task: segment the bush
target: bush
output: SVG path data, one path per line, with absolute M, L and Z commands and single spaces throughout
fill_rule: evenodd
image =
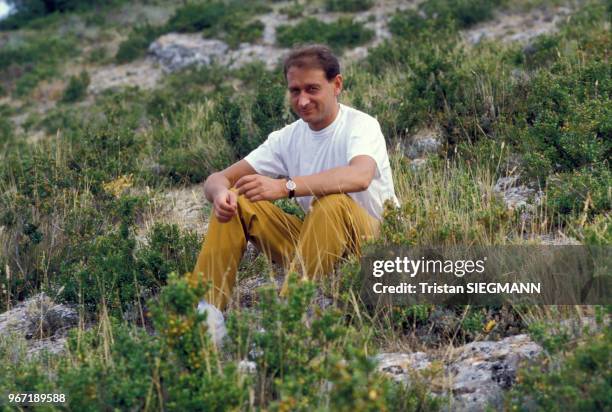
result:
M 135 27 L 130 33 L 127 39 L 121 43 L 115 57 L 116 63 L 126 63 L 145 56 L 149 46 L 155 39 L 163 33 L 163 29 L 146 24 Z
M 467 28 L 479 22 L 492 18 L 494 9 L 505 2 L 504 0 L 495 1 L 485 0 L 426 0 L 420 4 L 416 10 L 408 9 L 397 13 L 390 19 L 389 26 L 392 35 L 408 39 L 427 29 L 432 30 L 455 28 L 462 29 Z
M 224 19 L 228 13 L 227 5 L 220 1 L 211 1 L 213 2 L 189 3 L 177 9 L 167 24 L 168 31 L 186 32 L 197 32 L 216 27 L 220 21 Z
M 272 288 L 262 290 L 259 305 L 260 317 L 256 318 L 244 312 L 230 315 L 228 326 L 231 339 L 230 349 L 240 358 L 248 355 L 257 365 L 256 387 L 262 387 L 265 391 L 258 401 L 263 408 L 269 403 L 272 410 L 311 410 L 320 408 L 334 410 L 384 410 L 391 407 L 400 410 L 436 410 L 441 403 L 433 399 L 416 383 L 404 391 L 375 371 L 375 365 L 363 350 L 368 339 L 368 331 L 358 331 L 345 324 L 339 311 L 335 309 L 322 311 L 315 308 L 309 320 L 305 321 L 314 293 L 314 285 L 310 283 L 297 283 L 294 273 L 289 281 L 289 294 L 286 301 L 280 300 Z M 253 325 L 258 325 L 259 330 L 252 334 Z
M 460 28 L 467 28 L 479 22 L 489 19 L 493 16 L 493 12 L 495 8 L 505 3 L 505 0 L 428 0 L 419 5 L 419 9 L 423 11 L 429 18 L 436 18 L 442 20 L 447 19 L 451 19 L 455 21 Z
M 527 125 L 522 131 L 519 142 L 525 154 L 524 162 L 529 175 L 549 184 L 549 199 L 552 210 L 567 214 L 581 212 L 589 193 L 593 213 L 609 210 L 610 200 L 607 187 L 610 177 L 609 160 L 612 155 L 612 105 L 609 96 L 612 91 L 612 73 L 609 65 L 602 61 L 593 60 L 576 69 L 566 63 L 558 63 L 552 73 L 542 72 L 533 80 L 527 100 L 526 114 L 518 114 L 527 119 Z M 547 177 L 553 174 L 560 174 L 552 179 Z
M 373 6 L 374 2 L 371 0 L 325 0 L 325 7 L 327 11 L 355 12 L 364 11 L 369 9 Z
M 259 20 L 249 22 L 251 16 L 270 10 L 262 2 L 256 1 L 246 3 L 235 0 L 228 1 L 215 1 L 200 3 L 189 3 L 177 9 L 164 28 L 165 32 L 173 31 L 182 32 L 201 32 L 208 37 L 218 37 L 226 41 L 231 47 L 235 47 L 242 42 L 255 42 L 263 33 L 264 25 Z
M 262 143 L 272 131 L 276 130 L 295 119 L 289 112 L 285 103 L 286 89 L 281 77 L 265 71 L 256 70 L 260 77 L 252 77 L 253 73 L 241 72 L 247 82 L 255 81 L 255 87 L 254 96 L 244 96 L 240 98 L 230 98 L 228 91 L 223 91 L 217 98 L 214 117 L 223 127 L 223 136 L 235 150 L 239 158 L 243 157 Z
M 38 84 L 41 80 L 50 78 L 57 75 L 57 67 L 64 59 L 75 55 L 78 51 L 74 38 L 70 36 L 59 37 L 44 35 L 32 35 L 26 37 L 23 43 L 17 46 L 3 47 L 0 51 L 0 77 L 13 80 L 13 93 L 19 97 L 27 96 Z
M 513 410 L 559 410 L 594 411 L 609 410 L 612 406 L 612 400 L 609 395 L 612 388 L 611 356 L 612 350 L 612 330 L 608 324 L 602 332 L 591 334 L 577 347 L 566 356 L 560 355 L 539 364 L 520 370 L 517 379 L 517 383 L 507 397 L 507 406 Z M 564 348 L 569 350 L 567 341 L 557 339 L 553 342 L 549 340 L 549 345 L 556 349 Z
M 78 101 L 82 99 L 86 96 L 87 91 L 90 81 L 90 77 L 86 71 L 82 71 L 79 76 L 71 76 L 68 84 L 65 90 L 62 98 L 62 102 L 67 103 L 72 103 Z
M 164 224 L 158 223 L 153 226 L 147 236 L 146 246 L 139 250 L 136 254 L 136 259 L 139 270 L 148 278 L 158 280 L 160 286 L 165 284 L 170 273 L 174 272 L 179 273 L 185 273 L 192 270 L 196 262 L 195 260 L 200 249 L 201 243 L 199 236 L 193 232 L 182 232 L 180 228 L 174 224 Z
M 315 18 L 310 17 L 303 20 L 294 26 L 280 25 L 276 30 L 278 44 L 283 47 L 292 47 L 298 44 L 311 43 L 323 43 L 328 45 L 338 52 L 347 47 L 353 47 L 365 43 L 374 37 L 374 32 L 366 28 L 360 23 L 355 22 L 350 18 L 341 18 L 332 23 L 325 23 Z
M 214 109 L 210 103 L 206 105 L 197 105 L 187 106 L 175 114 L 170 121 L 165 121 L 152 132 L 153 154 L 160 166 L 160 173 L 168 177 L 175 182 L 190 182 L 195 183 L 204 181 L 207 176 L 213 172 L 227 167 L 234 160 L 234 154 L 232 149 L 225 141 L 221 124 L 215 122 Z
M 12 109 L 7 105 L 3 104 L 4 105 L 0 105 L 0 154 L 4 149 L 4 148 L 8 143 L 11 139 L 13 135 L 13 124 L 9 117 L 12 113 Z

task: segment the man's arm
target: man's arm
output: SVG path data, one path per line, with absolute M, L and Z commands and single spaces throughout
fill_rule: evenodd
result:
M 348 166 L 336 167 L 313 175 L 292 177 L 297 186 L 295 196 L 322 196 L 330 194 L 359 192 L 368 188 L 376 172 L 376 163 L 372 157 L 365 155 L 359 155 L 351 159 Z M 235 185 L 240 194 L 244 194 L 250 201 L 269 200 L 275 200 L 289 195 L 286 188 L 284 179 L 275 179 L 255 174 L 248 174 L 237 180 Z
M 214 211 L 217 218 L 220 222 L 227 222 L 234 216 L 237 210 L 237 195 L 229 190 L 241 177 L 257 173 L 248 162 L 244 160 L 240 160 L 222 171 L 211 174 L 206 180 L 204 187 L 204 192 L 206 197 L 213 205 Z

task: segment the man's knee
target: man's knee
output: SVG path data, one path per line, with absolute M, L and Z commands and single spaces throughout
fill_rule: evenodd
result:
M 316 198 L 312 204 L 311 209 L 311 214 L 327 213 L 339 211 L 347 208 L 349 204 L 352 200 L 348 195 L 344 194 L 332 194 Z

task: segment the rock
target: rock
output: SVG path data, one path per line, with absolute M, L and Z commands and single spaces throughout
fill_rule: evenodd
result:
M 42 292 L 18 304 L 8 311 L 0 315 L 0 337 L 5 337 L 12 335 L 26 340 L 28 355 L 32 355 L 45 349 L 52 353 L 59 353 L 63 351 L 68 329 L 77 326 L 79 322 L 79 315 L 74 307 L 55 303 Z
M 147 235 L 152 227 L 157 223 L 175 224 L 179 226 L 181 230 L 187 230 L 195 232 L 198 236 L 202 237 L 205 233 L 208 225 L 208 217 L 210 213 L 209 204 L 204 195 L 203 188 L 200 184 L 186 187 L 171 189 L 165 192 L 158 193 L 153 197 L 150 208 L 145 215 L 143 224 L 136 230 L 136 239 L 140 245 L 146 244 L 147 239 Z
M 149 54 L 161 65 L 166 72 L 174 72 L 190 66 L 207 66 L 215 63 L 232 68 L 238 68 L 255 61 L 260 61 L 265 63 L 268 69 L 274 69 L 286 50 L 269 45 L 243 43 L 235 50 L 230 50 L 228 45 L 220 40 L 204 38 L 200 35 L 192 34 L 169 33 L 160 37 L 149 46 Z
M 542 193 L 536 193 L 536 190 L 523 185 L 517 185 L 519 178 L 518 174 L 512 176 L 502 177 L 498 179 L 493 188 L 493 192 L 497 193 L 501 195 L 505 204 L 508 209 L 516 209 L 522 207 L 529 209 L 534 207 L 528 203 L 530 198 L 536 196 L 535 199 L 536 204 L 537 204 Z
M 520 361 L 526 359 L 535 359 L 542 351 L 542 347 L 530 339 L 528 335 L 523 334 L 509 337 L 497 342 L 487 341 L 473 342 L 458 348 L 453 351 L 452 361 L 447 365 L 447 373 L 452 378 L 451 391 L 454 395 L 456 403 L 453 409 L 459 411 L 484 411 L 489 403 L 500 408 L 504 389 L 509 389 L 515 381 L 517 370 Z
M 526 43 L 540 35 L 553 33 L 557 31 L 557 24 L 573 11 L 565 7 L 556 7 L 543 10 L 535 8 L 527 12 L 512 12 L 498 11 L 493 19 L 481 23 L 463 32 L 464 37 L 468 43 L 476 44 L 484 40 L 498 40 L 504 42 L 515 42 Z
M 158 67 L 153 59 L 148 58 L 143 60 L 138 60 L 130 63 L 119 65 L 112 64 L 92 69 L 90 72 L 91 82 L 88 90 L 94 94 L 98 94 L 103 91 L 108 89 L 137 86 L 142 89 L 150 89 L 156 86 L 161 78 L 162 70 Z
M 427 161 L 427 159 L 421 158 L 416 158 L 418 159 L 414 159 L 410 162 L 410 166 L 412 170 L 418 170 L 422 168 L 426 165 Z
M 521 361 L 535 359 L 542 351 L 542 347 L 530 339 L 528 335 L 523 334 L 509 337 L 499 341 L 486 341 L 474 342 L 452 349 L 450 356 L 442 356 L 438 360 L 443 363 L 447 383 L 440 388 L 437 384 L 432 386 L 433 395 L 443 395 L 450 393 L 453 398 L 451 410 L 456 411 L 484 411 L 489 404 L 498 408 L 502 406 L 503 392 L 512 386 L 516 379 L 517 370 Z M 429 368 L 436 359 L 422 352 L 413 353 L 383 353 L 376 355 L 375 359 L 378 363 L 377 370 L 387 375 L 397 382 L 410 383 L 411 375 L 416 372 Z
M 275 69 L 282 57 L 286 52 L 287 50 L 267 45 L 260 45 L 256 44 L 242 43 L 237 50 L 231 51 L 226 57 L 226 62 L 230 68 L 234 69 L 239 68 L 249 63 L 256 61 L 263 62 L 269 70 Z
M 377 354 L 374 358 L 377 364 L 377 370 L 389 376 L 397 382 L 408 384 L 410 381 L 410 375 L 416 371 L 422 370 L 431 367 L 431 362 L 427 354 L 423 352 L 416 352 L 414 353 L 383 353 Z
M 403 151 L 406 156 L 412 160 L 425 157 L 430 154 L 437 153 L 442 145 L 439 133 L 437 131 L 429 129 L 423 129 L 407 139 L 402 145 Z
M 561 232 L 556 233 L 558 234 L 553 233 L 541 235 L 537 237 L 537 241 L 538 239 L 542 245 L 551 245 L 555 246 L 568 245 L 580 245 L 581 242 L 574 238 L 570 237 L 566 235 Z
M 77 325 L 79 321 L 78 315 L 75 309 L 70 307 L 55 303 L 42 292 L 36 298 L 29 300 L 26 309 L 27 324 L 25 338 L 30 339 L 34 338 L 38 339 L 50 337 L 62 332 L 62 331 Z
M 241 360 L 238 365 L 238 371 L 243 374 L 249 375 L 253 375 L 256 374 L 257 370 L 257 366 L 255 362 L 251 361 L 244 359 L 246 360 Z
M 169 72 L 173 72 L 184 68 L 193 65 L 199 66 L 204 65 L 209 65 L 216 61 L 221 62 L 227 54 L 229 47 L 224 41 L 203 38 L 200 34 L 186 34 L 170 33 L 160 37 L 149 46 L 149 53 L 161 64 L 165 71 Z

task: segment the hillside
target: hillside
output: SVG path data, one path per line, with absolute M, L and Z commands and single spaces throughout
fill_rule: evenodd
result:
M 442 0 L 192 1 L 188 2 L 67 0 L 63 1 L 15 1 L 12 13 L 0 21 L 0 355 L 0 392 L 65 393 L 67 403 L 45 405 L 50 410 L 486 410 L 611 410 L 610 299 L 597 305 L 451 304 L 371 306 L 360 293 L 360 260 L 349 256 L 328 279 L 313 284 L 293 282 L 288 300 L 276 294 L 286 274 L 250 244 L 242 261 L 232 304 L 225 313 L 229 334 L 221 350 L 212 345 L 196 307 L 207 286 L 191 275 L 212 210 L 201 185 L 210 174 L 240 160 L 273 132 L 298 118 L 289 108 L 280 61 L 294 44 L 325 42 L 340 56 L 345 85 L 339 101 L 377 117 L 385 136 L 400 208 L 388 207 L 375 248 L 459 247 L 598 248 L 608 260 L 611 240 L 612 68 L 610 61 L 611 0 Z M 276 202 L 284 211 L 304 217 L 297 204 L 286 199 Z M 597 276 L 610 284 L 605 260 Z

